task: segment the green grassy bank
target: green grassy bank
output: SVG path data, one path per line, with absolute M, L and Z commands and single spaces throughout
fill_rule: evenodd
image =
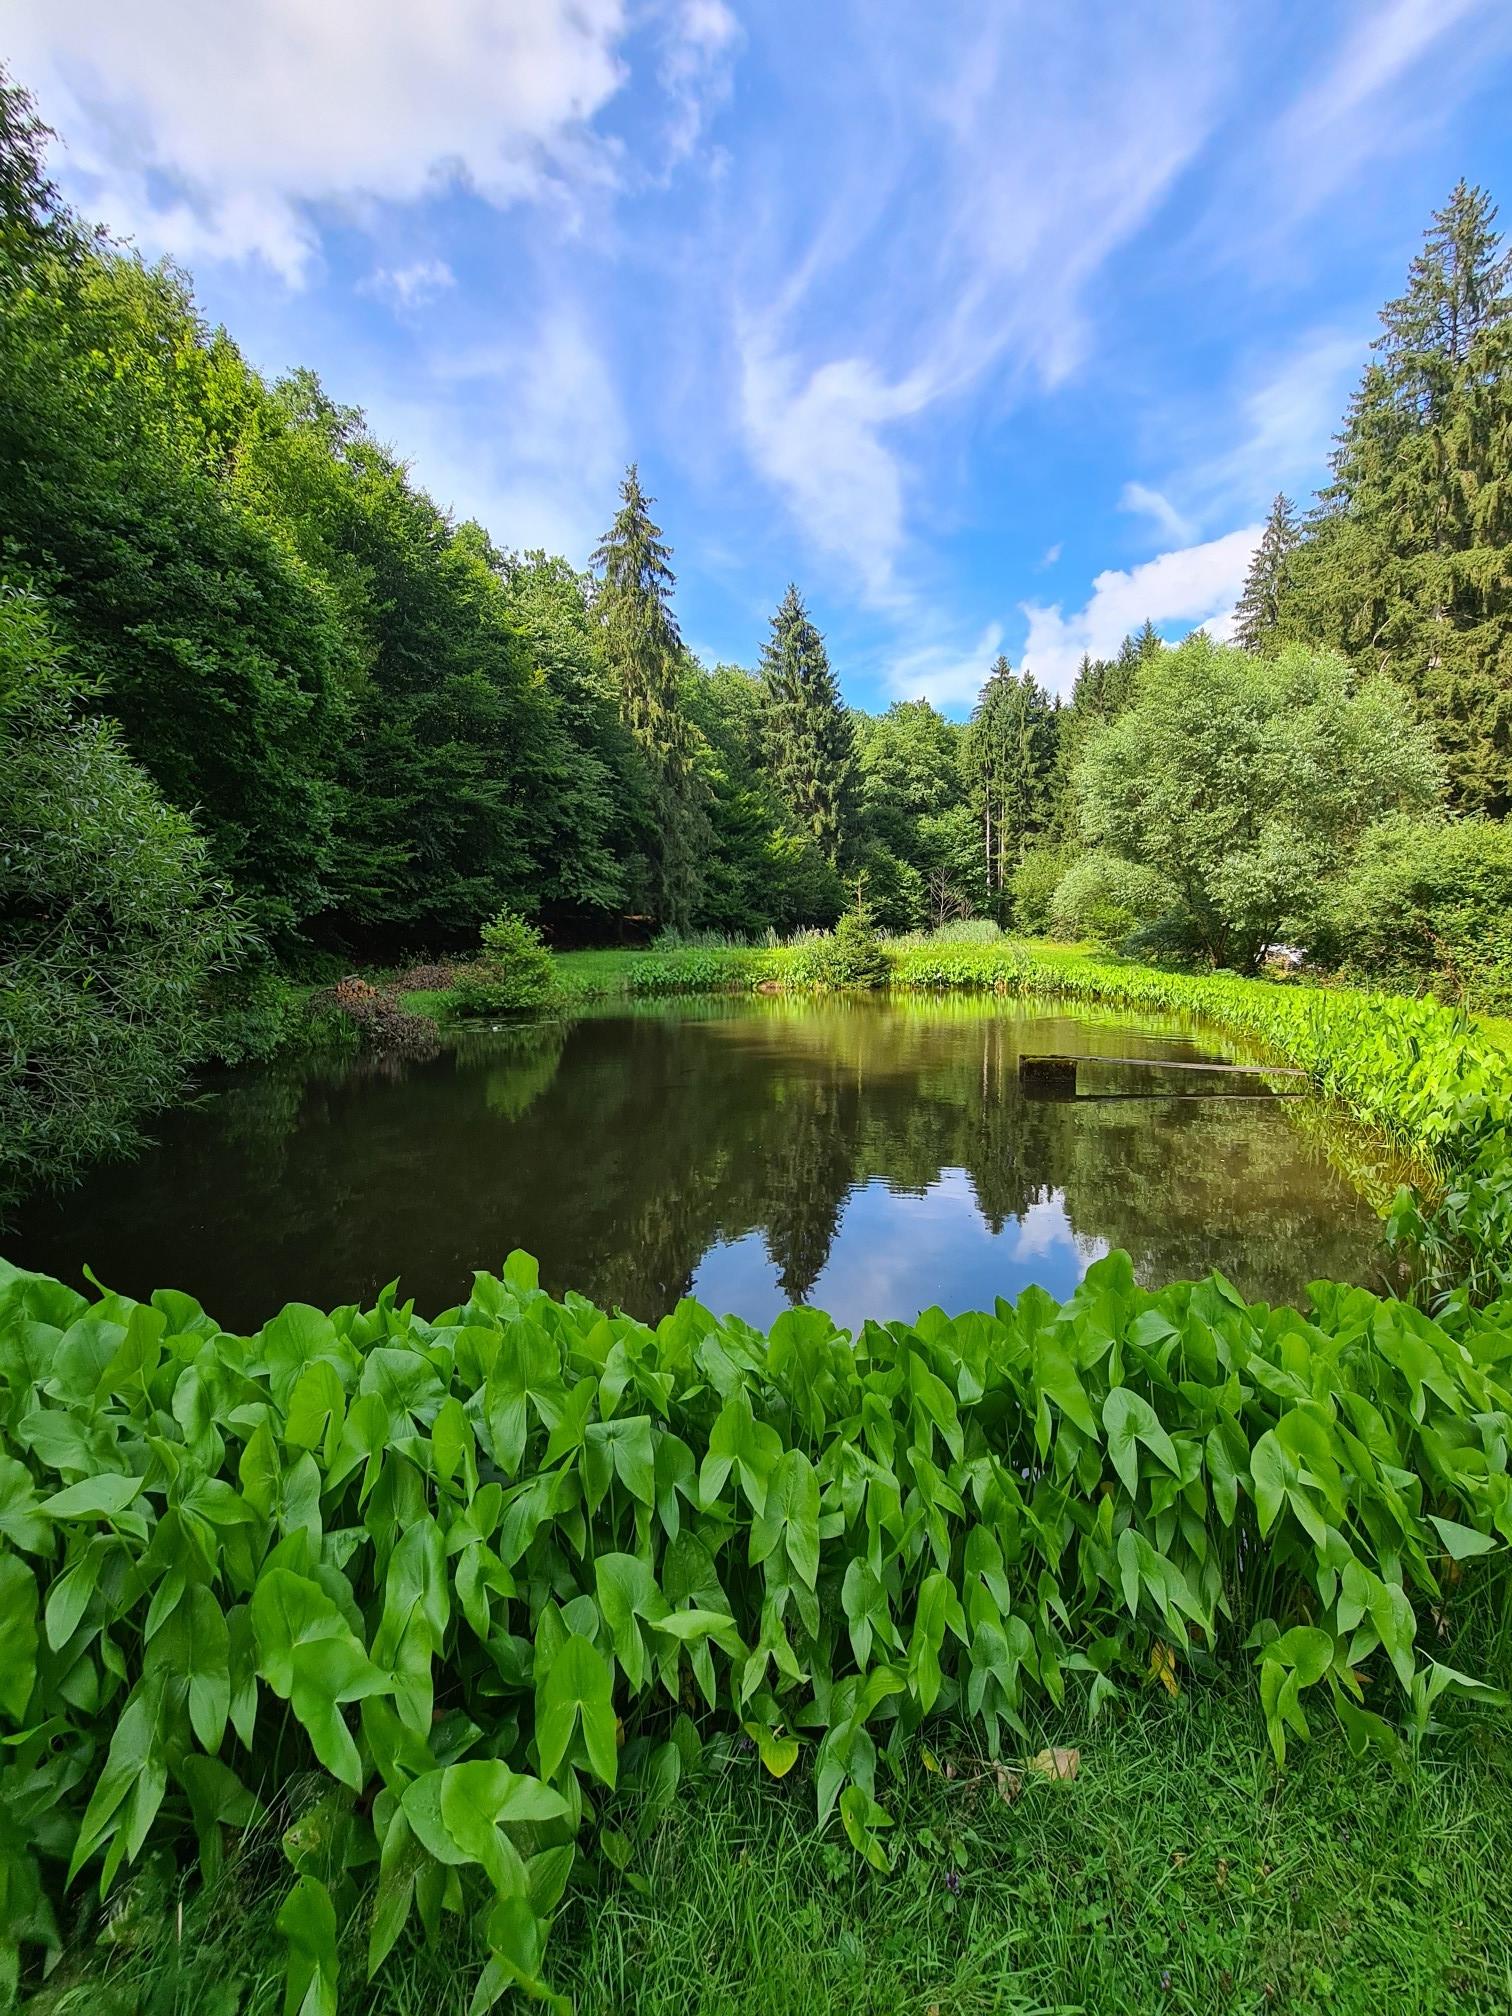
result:
M 802 1772 L 776 1784 L 742 1751 L 717 1758 L 635 1834 L 624 1862 L 570 1888 L 551 1938 L 553 1980 L 583 2016 L 1019 2016 L 1288 2011 L 1347 2016 L 1477 2016 L 1509 2006 L 1505 1928 L 1512 1916 L 1512 1756 L 1480 1723 L 1450 1723 L 1406 1779 L 1354 1759 L 1341 1739 L 1322 1737 L 1281 1777 L 1273 1771 L 1259 1718 L 1242 1696 L 1189 1692 L 1084 1733 L 1075 1783 L 1033 1782 L 1011 1807 L 988 1785 L 949 1784 L 914 1763 L 896 1797 L 904 1851 L 891 1874 L 875 1873 L 812 1823 L 812 1788 Z M 159 1871 L 130 1892 L 112 1944 L 73 1950 L 34 2006 L 40 2016 L 274 2016 L 283 2006 L 283 1940 L 274 1923 L 289 1881 L 276 1827 L 254 1833 L 213 1888 Z M 459 1935 L 434 1948 L 407 1934 L 375 1985 L 362 1979 L 367 1928 L 359 1906 L 340 1927 L 344 2016 L 467 2016 L 482 1964 Z

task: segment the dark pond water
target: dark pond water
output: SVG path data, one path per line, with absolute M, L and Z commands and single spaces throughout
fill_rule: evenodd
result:
M 1078 1098 L 1074 1103 L 1024 1096 L 1019 1058 L 1056 1053 L 1181 1060 L 1234 1054 L 1173 1020 L 1076 1012 L 1032 1003 L 908 998 L 888 1002 L 688 1001 L 522 1031 L 471 1035 L 431 1062 L 325 1061 L 228 1077 L 202 1106 L 164 1119 L 155 1145 L 133 1163 L 98 1170 L 80 1189 L 23 1210 L 2 1241 L 8 1258 L 76 1281 L 86 1260 L 104 1282 L 131 1293 L 183 1286 L 229 1327 L 252 1328 L 287 1300 L 364 1301 L 396 1274 L 426 1314 L 464 1298 L 473 1268 L 496 1266 L 515 1245 L 538 1255 L 544 1283 L 655 1319 L 685 1294 L 763 1325 L 790 1301 L 813 1301 L 844 1323 L 986 1306 L 1034 1281 L 1063 1297 L 1100 1254 L 1123 1245 L 1149 1285 L 1219 1267 L 1248 1295 L 1297 1299 L 1311 1278 L 1375 1279 L 1380 1259 L 1377 1218 L 1327 1157 L 1327 1121 L 1304 1103 L 1265 1098 Z M 1100 1063 L 1081 1067 L 1081 1091 L 1252 1089 L 1256 1080 L 1133 1072 Z

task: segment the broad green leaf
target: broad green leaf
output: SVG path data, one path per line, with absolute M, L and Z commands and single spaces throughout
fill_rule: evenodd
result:
M 362 1776 L 358 1752 L 339 1710 L 342 1704 L 392 1690 L 392 1680 L 371 1661 L 332 1598 L 315 1582 L 281 1568 L 263 1574 L 253 1595 L 251 1610 L 260 1674 L 281 1698 L 287 1699 L 309 1736 L 318 1758 L 333 1775 L 356 1790 L 361 1790 Z
M 781 1540 L 793 1571 L 810 1589 L 816 1585 L 819 1560 L 819 1481 L 811 1463 L 801 1450 L 789 1449 L 778 1459 L 769 1476 L 763 1504 L 752 1525 L 748 1556 L 754 1565 L 766 1560 Z
M 299 1878 L 278 1913 L 276 1924 L 288 1944 L 283 2016 L 337 2016 L 339 1970 L 336 1913 L 326 1885 L 307 1875 Z
M 44 1515 L 57 1520 L 114 1519 L 134 1503 L 143 1487 L 143 1478 L 117 1474 L 106 1474 L 87 1478 L 54 1494 L 42 1502 L 38 1509 Z
M 1485 1534 L 1458 1522 L 1434 1515 L 1429 1515 L 1432 1524 L 1437 1530 L 1446 1550 L 1455 1561 L 1459 1562 L 1492 1551 L 1496 1543 L 1494 1536 Z
M 1096 1437 L 1098 1425 L 1082 1382 L 1069 1355 L 1050 1332 L 1042 1331 L 1035 1335 L 1033 1350 L 1034 1374 L 1039 1388 L 1053 1400 L 1067 1418 L 1086 1435 Z
M 537 1690 L 536 1735 L 542 1777 L 552 1779 L 560 1768 L 575 1730 L 580 1728 L 590 1765 L 597 1776 L 612 1788 L 617 1776 L 617 1723 L 612 1700 L 612 1680 L 607 1663 L 589 1640 L 573 1633 L 551 1657 Z
M 851 1785 L 840 1794 L 839 1807 L 843 1826 L 852 1845 L 870 1865 L 883 1873 L 889 1872 L 892 1865 L 886 1849 L 878 1837 L 880 1831 L 894 1825 L 892 1819 L 860 1785 Z
M 24 1719 L 35 1683 L 38 1646 L 38 1592 L 36 1579 L 30 1568 L 15 1555 L 0 1555 L 0 1706 L 18 1724 Z
M 1173 1473 L 1180 1474 L 1180 1464 L 1174 1446 L 1150 1404 L 1130 1388 L 1118 1386 L 1110 1389 L 1104 1401 L 1102 1413 L 1109 1455 L 1130 1496 L 1137 1497 L 1139 1474 L 1138 1445 L 1143 1444 Z
M 763 1766 L 774 1777 L 780 1779 L 786 1776 L 798 1759 L 800 1746 L 797 1739 L 783 1734 L 758 1722 L 747 1721 L 741 1726 L 755 1744 Z
M 37 1493 L 30 1474 L 23 1463 L 0 1453 L 0 1534 L 23 1552 L 44 1554 L 52 1551 L 56 1539 L 48 1519 L 38 1516 Z
M 1328 1633 L 1314 1627 L 1295 1626 L 1265 1647 L 1264 1656 L 1295 1670 L 1300 1688 L 1314 1685 L 1327 1672 L 1333 1661 L 1334 1645 Z

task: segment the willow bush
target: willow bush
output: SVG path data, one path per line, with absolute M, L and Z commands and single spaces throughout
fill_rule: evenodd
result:
M 1450 1662 L 1461 1618 L 1505 1614 L 1512 1308 L 1459 1312 L 1455 1329 L 1357 1288 L 1315 1286 L 1312 1315 L 1244 1303 L 1222 1279 L 1141 1292 L 1122 1253 L 1098 1263 L 1065 1305 L 1034 1288 L 986 1313 L 840 1331 L 815 1310 L 788 1311 L 766 1335 L 686 1301 L 654 1328 L 540 1291 L 533 1262 L 518 1254 L 430 1322 L 387 1289 L 372 1309 L 287 1306 L 252 1337 L 228 1335 L 185 1293 L 85 1298 L 52 1280 L 0 1266 L 0 1707 L 9 1729 L 0 1776 L 0 1899 L 11 1982 L 28 1946 L 55 1954 L 64 1893 L 108 1892 L 152 1849 L 217 1868 L 232 1838 L 304 1787 L 287 1834 L 290 2009 L 332 2011 L 345 1961 L 337 1924 L 360 1922 L 376 1972 L 415 1914 L 429 1937 L 461 1913 L 480 1962 L 477 2011 L 515 1985 L 544 1994 L 548 1927 L 579 1852 L 612 1854 L 626 1818 L 667 1798 L 694 1747 L 744 1730 L 752 1764 L 782 1775 L 803 1759 L 818 1807 L 879 1868 L 889 1862 L 888 1762 L 933 1717 L 987 1760 L 1026 1739 L 1046 1706 L 1094 1714 L 1119 1691 L 1251 1662 L 1278 1761 L 1320 1708 L 1362 1753 L 1421 1735 L 1445 1690 L 1500 1698 Z

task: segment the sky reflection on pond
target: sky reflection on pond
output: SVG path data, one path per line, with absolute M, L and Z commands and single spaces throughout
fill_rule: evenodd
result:
M 28 1207 L 3 1239 L 8 1258 L 76 1280 L 86 1260 L 107 1283 L 137 1294 L 166 1283 L 190 1289 L 226 1324 L 250 1327 L 287 1300 L 367 1300 L 394 1275 L 427 1313 L 464 1297 L 471 1272 L 521 1245 L 540 1257 L 543 1282 L 654 1319 L 686 1293 L 763 1325 L 791 1301 L 814 1301 L 844 1323 L 986 1306 L 1034 1281 L 1063 1297 L 1100 1253 L 1125 1245 L 1146 1283 L 1222 1268 L 1246 1294 L 1297 1299 L 1313 1278 L 1375 1279 L 1380 1260 L 1378 1221 L 1325 1152 L 1327 1131 L 1281 1100 L 1036 1100 L 1020 1091 L 1019 1056 L 1064 1052 L 1180 1061 L 1223 1053 L 1220 1038 L 1174 1021 L 1016 1001 L 906 997 L 892 1000 L 710 1000 L 599 1014 L 566 1024 L 469 1036 L 426 1062 L 327 1060 L 234 1075 L 199 1109 L 166 1117 L 157 1144 L 132 1163 L 98 1170 L 79 1190 Z M 1136 1075 L 1092 1064 L 1081 1073 L 1085 1089 L 1140 1085 L 1191 1092 L 1190 1074 Z

